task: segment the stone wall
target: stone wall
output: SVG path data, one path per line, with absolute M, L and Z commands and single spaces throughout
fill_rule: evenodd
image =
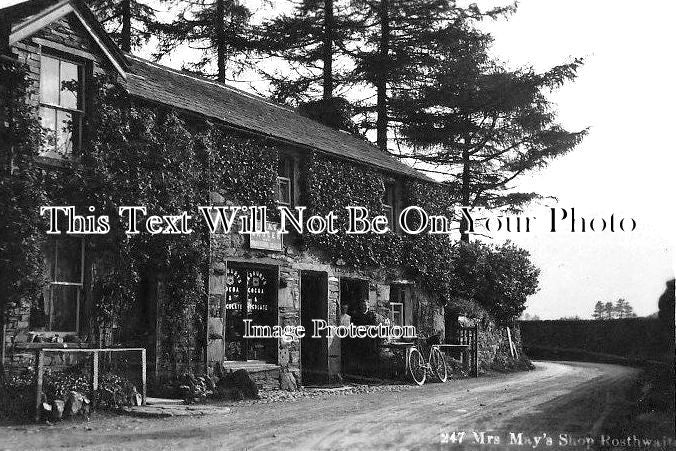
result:
M 288 326 L 299 326 L 301 322 L 300 315 L 300 286 L 299 273 L 290 266 L 286 265 L 280 265 L 279 274 L 280 279 L 287 286 L 279 289 L 278 300 L 278 324 L 283 327 Z M 278 363 L 282 366 L 296 369 L 300 368 L 300 343 L 294 341 L 287 343 L 280 341 L 278 352 Z
M 17 56 L 18 62 L 26 65 L 28 69 L 28 78 L 31 82 L 33 90 L 27 101 L 36 108 L 39 104 L 40 66 L 40 56 L 44 47 L 62 52 L 71 53 L 77 58 L 84 58 L 92 62 L 92 73 L 100 73 L 107 69 L 105 59 L 100 55 L 98 47 L 89 37 L 76 18 L 71 14 L 57 21 L 41 30 L 33 36 L 27 38 L 13 45 L 10 50 Z M 6 317 L 3 337 L 5 362 L 8 367 L 24 368 L 34 364 L 34 354 L 29 352 L 12 352 L 12 345 L 16 339 L 24 342 L 29 329 L 31 304 L 30 300 L 26 300 L 20 304 L 9 310 Z M 87 313 L 86 298 L 82 300 L 81 313 Z M 86 331 L 88 324 L 81 320 L 81 329 Z
M 300 325 L 301 312 L 300 281 L 302 271 L 324 272 L 328 280 L 327 307 L 326 317 L 329 324 L 338 324 L 340 307 L 340 278 L 365 280 L 368 284 L 368 298 L 371 308 L 384 317 L 389 317 L 390 284 L 394 281 L 403 279 L 401 270 L 396 268 L 374 269 L 352 269 L 326 262 L 319 253 L 315 253 L 310 250 L 301 250 L 294 245 L 291 239 L 285 239 L 283 251 L 267 251 L 250 249 L 247 237 L 233 233 L 228 235 L 220 234 L 211 234 L 210 245 L 211 268 L 210 273 L 210 305 L 216 306 L 220 304 L 225 293 L 225 285 L 219 280 L 228 264 L 242 263 L 274 266 L 278 268 L 280 281 L 277 295 L 278 325 Z M 414 289 L 413 301 L 414 317 L 413 322 L 420 328 L 419 333 L 443 336 L 444 326 L 443 309 L 437 306 L 427 294 L 419 289 Z M 343 366 L 341 346 L 341 339 L 332 336 L 326 343 L 328 361 L 326 365 L 329 381 L 340 381 Z M 292 371 L 299 371 L 301 360 L 299 343 L 284 343 L 280 341 L 277 356 L 277 364 Z M 215 348 L 222 345 L 217 342 L 209 342 L 213 345 L 208 366 L 212 367 L 220 362 L 219 355 Z M 217 204 L 226 202 L 221 196 L 214 192 L 211 199 Z M 216 313 L 215 309 L 210 308 L 211 312 Z M 209 320 L 214 324 L 223 324 Z
M 10 355 L 9 351 L 12 344 L 19 335 L 25 335 L 29 329 L 30 313 L 31 306 L 29 300 L 23 300 L 22 302 L 14 306 L 7 311 L 4 323 L 2 342 L 4 345 L 3 354 L 6 358 L 5 362 L 9 367 L 29 365 L 33 360 L 30 354 L 24 355 L 18 353 Z M 11 50 L 16 55 L 19 62 L 27 65 L 28 69 L 28 77 L 34 86 L 35 90 L 28 100 L 32 105 L 37 106 L 39 102 L 39 97 L 36 93 L 39 86 L 40 72 L 40 64 L 39 47 L 30 40 L 25 40 L 14 45 Z
M 510 327 L 512 341 L 516 347 L 517 358 L 511 355 L 507 331 L 507 327 L 503 326 L 498 326 L 494 323 L 490 321 L 485 321 L 479 325 L 478 336 L 478 352 L 479 374 L 494 370 L 499 371 L 513 370 L 517 369 L 524 370 L 530 368 L 530 362 L 523 350 L 521 339 L 521 334 L 518 326 Z
M 207 374 L 206 357 L 206 326 L 204 319 L 206 313 L 200 305 L 192 304 L 183 305 L 177 318 L 171 319 L 167 309 L 168 297 L 165 286 L 166 282 L 164 277 L 160 277 L 157 283 L 157 311 L 155 317 L 156 325 L 153 336 L 155 349 L 147 353 L 155 358 L 154 365 L 149 368 L 155 368 L 153 384 L 162 387 L 172 384 L 179 377 L 185 374 L 202 375 Z M 182 333 L 178 334 L 171 328 L 178 324 Z
M 287 238 L 282 252 L 249 250 L 248 238 L 236 234 L 226 235 L 212 235 L 210 243 L 210 260 L 207 308 L 209 312 L 205 343 L 198 343 L 197 338 L 204 330 L 169 343 L 164 309 L 167 301 L 161 280 L 154 280 L 155 291 L 153 295 L 155 322 L 148 330 L 148 340 L 155 344 L 138 343 L 149 347 L 150 368 L 154 367 L 158 384 L 164 379 L 177 376 L 184 371 L 207 371 L 206 365 L 222 361 L 218 333 L 219 324 L 216 320 L 222 307 L 225 293 L 225 269 L 229 262 L 253 263 L 278 267 L 280 284 L 277 295 L 277 317 L 279 325 L 299 326 L 301 309 L 300 288 L 301 271 L 305 270 L 325 272 L 328 279 L 327 308 L 326 317 L 329 323 L 337 325 L 340 302 L 340 277 L 364 279 L 369 282 L 369 300 L 373 308 L 386 318 L 389 314 L 390 281 L 401 279 L 401 271 L 395 268 L 354 270 L 330 263 L 318 253 L 298 249 Z M 35 92 L 29 101 L 39 105 L 40 55 L 43 49 L 71 55 L 83 61 L 91 61 L 91 72 L 96 73 L 111 70 L 105 58 L 74 16 L 70 15 L 45 28 L 35 35 L 14 46 L 13 51 L 18 54 L 19 60 L 28 64 L 31 78 L 35 85 Z M 423 333 L 435 334 L 443 329 L 443 317 L 427 296 L 418 290 L 416 296 L 416 324 Z M 27 331 L 29 327 L 30 307 L 29 302 L 10 311 L 6 323 L 5 342 L 9 344 L 18 333 Z M 300 343 L 279 343 L 277 365 L 296 371 L 300 368 Z M 333 338 L 327 341 L 327 365 L 330 379 L 337 380 L 342 369 L 340 339 Z M 92 336 L 95 332 L 93 326 L 86 340 L 111 345 L 113 333 L 107 333 L 97 337 Z M 31 353 L 13 353 L 11 358 L 18 365 L 31 364 Z M 186 322 L 203 313 L 196 306 L 189 306 L 185 313 Z M 86 282 L 82 304 L 91 303 L 91 285 Z M 91 315 L 92 311 L 89 304 L 81 311 Z M 91 256 L 84 257 L 91 263 Z M 298 188 L 301 183 L 293 183 Z
M 328 340 L 328 353 L 329 361 L 328 365 L 329 377 L 329 382 L 335 382 L 341 379 L 341 367 L 342 369 L 341 343 L 340 339 L 336 337 L 330 337 Z M 340 302 L 340 283 L 338 278 L 331 275 L 328 279 L 328 320 L 330 324 L 338 324 L 339 320 Z

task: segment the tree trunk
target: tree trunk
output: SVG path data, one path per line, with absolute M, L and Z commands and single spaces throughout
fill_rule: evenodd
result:
M 333 82 L 332 63 L 333 51 L 334 29 L 334 0 L 325 0 L 324 5 L 324 31 L 323 54 L 323 100 L 326 101 L 330 100 L 333 96 Z
M 131 5 L 131 0 L 123 0 L 122 5 L 122 26 L 120 38 L 120 46 L 123 51 L 127 52 L 131 52 L 131 22 L 132 18 Z
M 2 333 L 2 337 L 0 337 L 0 345 L 2 348 L 0 351 L 0 394 L 4 394 L 3 393 L 6 387 L 6 374 L 4 364 L 6 332 L 5 327 L 5 309 L 6 307 L 3 302 L 0 302 L 0 330 Z
M 225 18 L 225 0 L 217 0 L 216 6 L 215 23 L 217 55 L 217 66 L 218 70 L 217 77 L 217 82 L 225 82 L 226 45 L 224 24 Z
M 376 125 L 377 137 L 377 145 L 380 150 L 387 151 L 388 112 L 387 109 L 387 82 L 389 67 L 389 63 L 388 58 L 389 54 L 390 34 L 389 11 L 389 0 L 381 0 L 380 11 L 381 32 L 379 49 L 381 65 L 378 69 L 379 71 L 376 84 L 377 94 L 377 121 Z
M 471 171 L 470 163 L 469 142 L 466 142 L 462 152 L 463 166 L 461 192 L 462 202 L 462 206 L 467 207 L 471 207 L 470 202 L 470 169 Z M 461 241 L 466 242 L 470 241 L 470 237 L 468 233 L 464 233 L 469 229 L 469 224 L 463 215 L 460 223 Z
M 4 21 L 0 21 L 0 55 L 5 56 L 11 57 L 11 49 L 9 43 L 9 37 L 11 33 L 11 26 L 10 21 L 6 21 L 2 20 Z

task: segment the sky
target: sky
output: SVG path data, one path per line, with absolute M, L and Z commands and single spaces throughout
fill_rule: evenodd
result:
M 512 66 L 530 65 L 541 71 L 579 56 L 586 59 L 577 79 L 550 95 L 558 108 L 560 122 L 571 131 L 590 127 L 589 135 L 573 152 L 554 161 L 546 168 L 519 179 L 515 188 L 555 196 L 559 201 L 535 206 L 523 213 L 538 218 L 533 232 L 494 235 L 496 241 L 508 238 L 531 252 L 534 263 L 541 268 L 540 291 L 528 300 L 526 312 L 547 319 L 574 316 L 589 318 L 597 301 L 614 301 L 622 297 L 630 302 L 639 316 L 657 312 L 657 299 L 664 290 L 666 280 L 674 277 L 676 265 L 676 211 L 674 181 L 676 156 L 672 136 L 675 104 L 673 44 L 676 40 L 672 22 L 676 14 L 676 2 L 668 0 L 633 2 L 620 0 L 520 0 L 517 12 L 508 19 L 481 25 L 495 36 L 494 55 Z M 638 225 L 633 232 L 549 233 L 546 225 L 549 206 L 575 210 L 577 218 L 633 218 Z M 160 62 L 180 68 L 186 50 Z M 506 3 L 487 0 L 477 2 L 483 7 Z
M 637 229 L 629 233 L 554 233 L 508 234 L 511 239 L 531 252 L 534 261 L 541 269 L 540 291 L 528 300 L 527 312 L 546 318 L 569 316 L 590 317 L 596 301 L 614 301 L 621 297 L 629 301 L 640 316 L 657 312 L 657 299 L 664 290 L 666 279 L 675 277 L 676 215 L 675 193 L 676 151 L 672 137 L 675 101 L 673 45 L 676 40 L 672 21 L 676 14 L 676 2 L 655 0 L 638 2 L 601 0 L 523 0 L 510 20 L 485 25 L 495 38 L 494 54 L 512 65 L 532 65 L 541 71 L 580 55 L 587 60 L 577 80 L 563 87 L 550 98 L 558 105 L 560 122 L 572 131 L 590 126 L 589 134 L 577 149 L 551 163 L 549 167 L 521 180 L 518 187 L 558 197 L 558 207 L 575 209 L 577 214 L 589 218 L 609 216 L 635 218 Z M 537 207 L 525 213 L 545 216 L 547 208 Z

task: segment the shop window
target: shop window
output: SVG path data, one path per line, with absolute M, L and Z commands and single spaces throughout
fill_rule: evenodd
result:
M 293 186 L 294 170 L 293 159 L 289 157 L 280 155 L 278 165 L 277 188 L 277 194 L 276 199 L 278 204 L 290 207 L 293 205 Z
M 41 58 L 40 81 L 40 110 L 39 114 L 44 131 L 41 155 L 56 158 L 64 158 L 78 152 L 80 148 L 82 137 L 82 125 L 84 110 L 84 66 L 58 57 L 42 54 Z
M 244 319 L 251 319 L 252 325 L 263 326 L 274 326 L 277 322 L 275 293 L 276 289 L 275 277 L 277 270 L 269 268 L 249 268 L 229 263 L 226 276 L 225 317 L 225 354 L 227 360 L 262 360 L 270 362 L 276 362 L 277 339 L 244 339 Z
M 46 268 L 48 273 L 49 283 L 43 290 L 42 305 L 40 311 L 34 311 L 31 316 L 31 329 L 42 329 L 46 331 L 75 333 L 79 331 L 79 317 L 83 280 L 83 264 L 84 250 L 82 240 L 74 238 L 53 240 L 49 242 L 45 254 Z

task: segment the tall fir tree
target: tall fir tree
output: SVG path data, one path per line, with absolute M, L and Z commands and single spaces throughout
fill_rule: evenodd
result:
M 436 65 L 412 89 L 400 91 L 393 100 L 393 109 L 402 125 L 401 130 L 411 147 L 401 155 L 426 164 L 426 169 L 446 176 L 446 182 L 457 188 L 463 206 L 516 209 L 541 195 L 514 191 L 511 184 L 520 175 L 545 166 L 554 159 L 574 149 L 586 135 L 586 130 L 571 132 L 565 129 L 558 123 L 554 106 L 548 99 L 547 94 L 574 79 L 582 61 L 578 59 L 540 73 L 529 67 L 510 70 L 491 58 L 488 52 L 493 39 L 477 30 L 455 26 L 448 28 L 436 49 Z M 460 231 L 466 231 L 468 224 L 463 219 Z M 468 241 L 470 236 L 463 232 L 462 239 Z
M 598 320 L 603 320 L 604 318 L 604 305 L 601 301 L 597 301 L 595 305 L 594 310 L 592 315 L 593 319 Z
M 201 58 L 184 66 L 184 70 L 215 79 L 220 82 L 225 82 L 227 78 L 238 74 L 247 67 L 247 60 L 241 57 L 250 50 L 250 23 L 251 11 L 237 0 L 174 0 L 174 9 L 178 11 L 174 20 L 168 23 L 156 24 L 150 29 L 158 34 L 159 44 L 155 57 L 160 58 L 184 44 L 201 52 Z M 215 72 L 211 66 L 215 59 Z
M 257 28 L 256 50 L 263 55 L 283 59 L 289 67 L 282 69 L 259 68 L 264 78 L 270 82 L 272 90 L 272 98 L 277 101 L 299 107 L 301 113 L 332 127 L 356 133 L 356 129 L 351 120 L 352 110 L 350 103 L 342 95 L 350 86 L 350 61 L 345 51 L 354 35 L 356 25 L 349 16 L 350 3 L 344 0 L 300 0 L 295 3 L 292 11 L 267 21 Z
M 87 5 L 91 8 L 99 20 L 123 51 L 129 52 L 147 42 L 152 35 L 151 29 L 157 22 L 155 9 L 149 5 L 150 1 L 134 0 L 86 0 Z
M 398 91 L 406 91 L 438 63 L 433 57 L 438 42 L 442 39 L 449 25 L 457 26 L 489 17 L 497 17 L 513 11 L 514 5 L 482 11 L 474 4 L 467 6 L 460 6 L 453 0 L 354 0 L 353 5 L 352 20 L 360 25 L 359 46 L 352 54 L 356 62 L 356 78 L 375 88 L 375 104 L 367 101 L 363 109 L 366 114 L 365 127 L 373 127 L 373 120 L 368 118 L 375 114 L 376 143 L 382 151 L 388 151 L 388 141 L 393 129 L 397 128 L 390 115 L 391 111 L 390 100 Z
M 257 47 L 261 53 L 283 58 L 289 65 L 290 69 L 265 74 L 272 85 L 272 95 L 275 100 L 301 107 L 301 112 L 329 125 L 357 132 L 349 119 L 353 113 L 361 117 L 360 128 L 365 132 L 375 128 L 379 147 L 387 151 L 389 129 L 393 126 L 389 114 L 389 99 L 395 89 L 406 86 L 435 62 L 427 57 L 438 38 L 438 32 L 450 22 L 479 20 L 487 16 L 495 17 L 512 10 L 511 6 L 483 12 L 473 5 L 461 8 L 452 0 L 298 0 L 292 12 L 264 23 L 261 27 Z

